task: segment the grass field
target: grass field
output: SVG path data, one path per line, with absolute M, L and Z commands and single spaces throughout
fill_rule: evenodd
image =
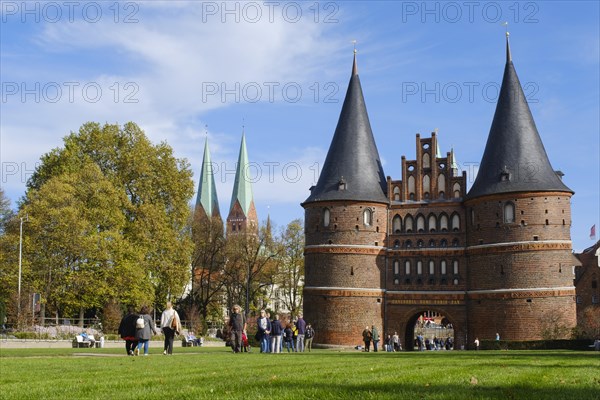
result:
M 173 356 L 163 356 L 160 348 L 153 348 L 149 357 L 126 357 L 122 349 L 1 349 L 0 354 L 0 399 L 194 399 L 203 398 L 226 399 L 500 399 L 571 399 L 575 400 L 600 399 L 600 356 L 599 352 L 547 351 L 480 351 L 373 353 L 363 353 L 355 351 L 315 350 L 311 353 L 295 354 L 233 354 L 225 348 L 178 348 Z

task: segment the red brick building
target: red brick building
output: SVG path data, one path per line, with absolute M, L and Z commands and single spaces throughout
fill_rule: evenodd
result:
M 575 297 L 572 268 L 577 262 L 572 259 L 570 235 L 570 198 L 573 193 L 551 167 L 515 71 L 507 41 L 507 60 L 496 110 L 477 178 L 467 193 L 466 173 L 458 174 L 453 151 L 440 155 L 436 132 L 425 138 L 416 135 L 416 156 L 413 161 L 402 157 L 402 177 L 398 180 L 385 177 L 371 129 L 358 74 L 355 57 L 348 89 L 335 133 L 318 181 L 305 203 L 305 263 L 304 314 L 319 333 L 315 341 L 326 344 L 351 345 L 359 343 L 364 326 L 377 325 L 385 334 L 398 331 L 407 349 L 412 349 L 415 321 L 425 312 L 437 312 L 453 325 L 456 347 L 469 346 L 475 338 L 492 339 L 498 334 L 505 340 L 539 340 L 555 327 L 554 335 L 565 337 L 576 324 Z

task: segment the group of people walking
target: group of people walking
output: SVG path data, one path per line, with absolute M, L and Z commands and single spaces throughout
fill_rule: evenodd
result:
M 364 344 L 364 352 L 370 352 L 371 342 L 373 345 L 373 351 L 378 353 L 378 348 L 380 340 L 380 335 L 375 325 L 372 325 L 372 327 L 366 326 L 362 333 L 363 340 Z M 383 343 L 384 345 L 384 350 L 388 352 L 392 352 L 401 351 L 402 348 L 399 336 L 397 332 L 394 332 L 394 335 L 388 334 Z
M 150 312 L 147 306 L 143 306 L 137 314 L 134 309 L 130 307 L 127 314 L 121 321 L 118 331 L 121 338 L 125 340 L 125 345 L 126 353 L 130 356 L 138 356 L 143 348 L 143 355 L 148 357 L 149 347 L 149 342 L 153 335 L 158 335 L 157 329 L 152 318 L 149 313 Z M 174 336 L 181 331 L 181 322 L 178 313 L 173 308 L 171 302 L 167 302 L 166 308 L 163 312 L 161 318 L 161 330 L 164 336 L 164 349 L 163 354 L 167 355 L 171 355 L 173 351 Z
M 269 314 L 266 310 L 260 310 L 260 316 L 256 322 L 257 331 L 255 337 L 256 341 L 260 344 L 260 353 L 281 353 L 284 347 L 290 352 L 304 352 L 306 348 L 310 352 L 312 348 L 312 342 L 315 335 L 315 332 L 311 325 L 306 323 L 301 313 L 296 320 L 288 323 L 282 323 L 279 315 L 275 314 L 272 321 Z M 228 324 L 232 350 L 236 353 L 244 351 L 249 351 L 249 346 L 247 342 L 247 323 L 244 317 L 241 313 L 241 306 L 235 305 L 232 310 Z

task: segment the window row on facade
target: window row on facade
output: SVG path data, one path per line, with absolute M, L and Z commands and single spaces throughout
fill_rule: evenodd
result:
M 459 260 L 453 260 L 450 262 L 443 260 L 440 261 L 438 266 L 434 260 L 422 261 L 424 260 L 396 260 L 398 259 L 392 261 L 392 271 L 395 278 L 401 275 L 408 276 L 421 276 L 426 274 L 430 276 L 440 276 L 451 275 L 458 276 L 460 272 L 459 267 Z
M 374 218 L 374 211 L 370 208 L 366 208 L 362 213 L 362 221 L 364 226 L 372 226 Z M 329 227 L 331 220 L 331 212 L 329 208 L 324 208 L 322 211 L 322 221 L 324 227 Z
M 395 249 L 402 248 L 410 249 L 408 248 L 423 248 L 427 247 L 430 248 L 434 248 L 439 247 L 444 248 L 448 247 L 448 239 L 441 239 L 438 243 L 434 238 L 427 241 L 420 239 L 416 240 L 413 244 L 413 241 L 409 239 L 410 240 L 401 241 L 397 239 L 393 243 L 391 247 Z M 451 243 L 451 247 L 460 247 L 460 242 L 458 238 L 454 238 Z
M 392 228 L 391 232 L 394 234 L 407 233 L 439 232 L 446 232 L 451 231 L 456 232 L 460 231 L 460 215 L 457 213 L 453 213 L 449 218 L 447 214 L 443 213 L 438 216 L 434 214 L 430 214 L 426 219 L 424 215 L 419 214 L 415 217 L 408 213 L 403 220 L 398 213 L 392 218 Z
M 442 174 L 438 175 L 437 182 L 437 190 L 434 192 L 438 195 L 433 194 L 435 188 L 432 188 L 430 175 L 425 174 L 422 179 L 422 195 L 424 199 L 436 198 L 441 199 L 454 198 L 456 199 L 461 198 L 462 193 L 460 183 L 456 182 L 451 186 L 452 195 L 448 196 L 446 192 L 446 177 Z M 416 179 L 413 175 L 409 175 L 407 179 L 407 184 L 408 200 L 416 200 Z M 401 201 L 401 191 L 399 186 L 394 186 L 393 191 L 393 201 Z

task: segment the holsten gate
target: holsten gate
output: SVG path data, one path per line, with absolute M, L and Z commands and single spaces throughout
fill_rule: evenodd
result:
M 548 329 L 565 337 L 576 324 L 575 288 L 573 284 L 572 266 L 577 262 L 572 255 L 570 198 L 574 193 L 562 181 L 562 175 L 552 169 L 513 65 L 507 36 L 505 70 L 496 109 L 477 177 L 467 193 L 466 174 L 457 172 L 453 151 L 440 155 L 435 132 L 425 139 L 416 134 L 416 160 L 401 159 L 402 180 L 385 177 L 371 129 L 358 74 L 355 55 L 350 81 L 337 126 L 317 184 L 311 188 L 311 194 L 302 204 L 305 210 L 305 268 L 304 319 L 313 323 L 317 332 L 315 342 L 333 345 L 354 345 L 361 342 L 361 333 L 365 326 L 374 324 L 386 334 L 397 330 L 406 349 L 412 349 L 415 321 L 425 311 L 433 311 L 445 316 L 454 327 L 455 347 L 470 347 L 475 338 L 493 339 L 498 332 L 506 340 L 540 340 Z

